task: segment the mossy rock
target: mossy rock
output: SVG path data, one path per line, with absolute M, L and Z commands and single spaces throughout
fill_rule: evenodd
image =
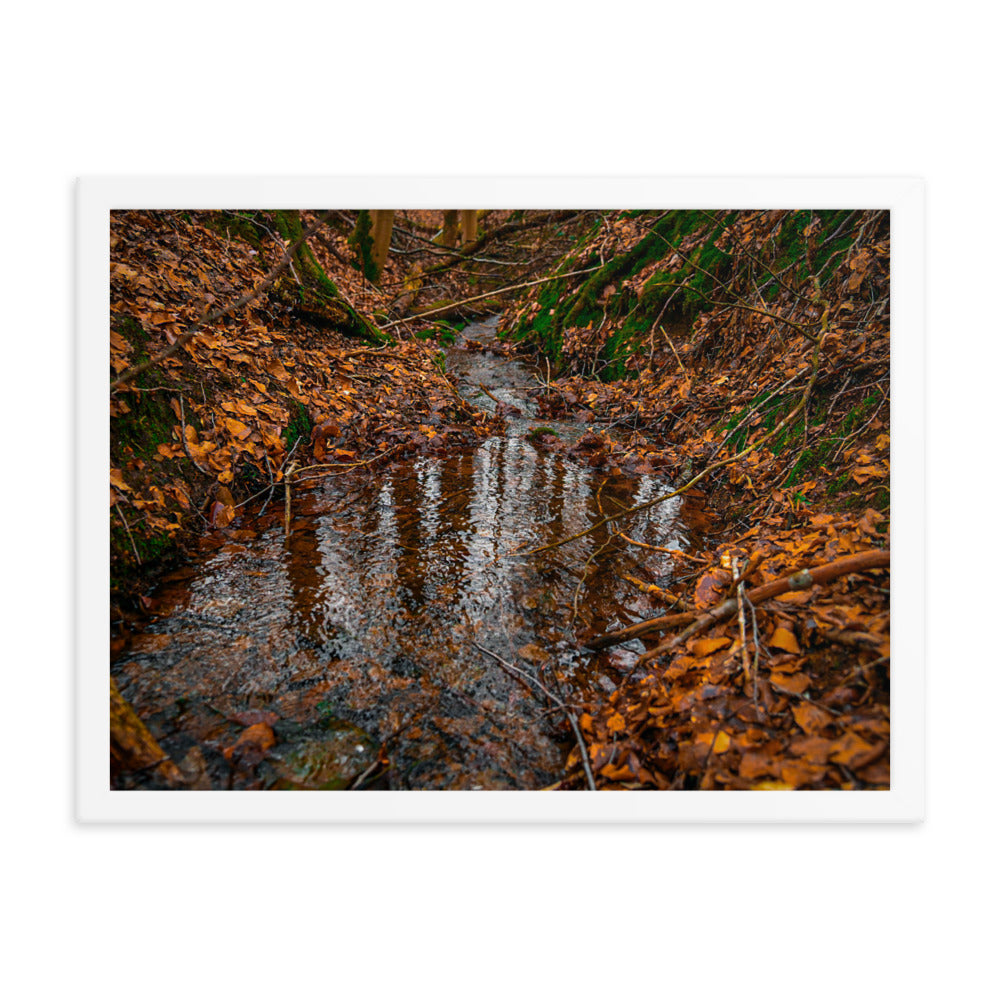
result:
M 347 722 L 332 719 L 321 734 L 297 743 L 271 755 L 278 777 L 272 788 L 280 790 L 343 790 L 376 759 L 378 747 L 374 740 L 363 731 Z

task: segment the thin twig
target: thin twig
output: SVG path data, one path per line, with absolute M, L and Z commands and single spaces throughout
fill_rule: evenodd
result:
M 291 514 L 291 504 L 292 498 L 291 485 L 296 469 L 296 463 L 293 462 L 284 480 L 285 486 L 285 518 L 284 522 L 285 536 L 286 542 L 290 536 Z
M 472 645 L 495 660 L 503 667 L 514 674 L 534 684 L 560 708 L 564 711 L 576 737 L 581 754 L 582 762 L 590 789 L 596 791 L 596 785 L 589 764 L 589 752 L 573 715 L 566 703 L 547 688 L 538 680 L 505 660 L 492 651 L 472 640 Z
M 142 563 L 129 526 L 116 501 L 114 506 L 124 526 L 132 548 L 136 561 L 137 566 Z
M 682 371 L 686 372 L 687 370 L 672 340 L 666 330 L 660 325 L 660 331 L 666 339 L 674 354 Z
M 600 268 L 594 267 L 582 270 L 553 275 L 548 277 L 493 290 L 489 292 L 475 296 L 407 317 L 390 322 L 379 328 L 383 331 L 402 323 L 440 313 L 449 311 L 463 305 L 484 299 L 496 297 L 507 292 L 560 280 L 567 277 L 591 273 Z
M 270 489 L 262 507 L 258 515 L 258 517 L 262 516 L 272 498 L 275 487 L 274 475 L 269 458 L 265 448 L 265 460 L 270 482 Z
M 186 422 L 184 409 L 183 396 L 178 394 L 178 400 L 181 413 L 181 439 L 184 450 L 188 458 L 196 468 L 204 474 L 214 479 L 213 473 L 203 467 L 194 459 L 189 447 L 186 432 Z

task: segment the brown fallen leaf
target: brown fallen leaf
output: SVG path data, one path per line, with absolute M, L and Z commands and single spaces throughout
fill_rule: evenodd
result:
M 784 628 L 779 626 L 775 630 L 770 639 L 768 645 L 772 647 L 779 648 L 790 653 L 797 654 L 801 652 L 799 645 L 793 633 Z
M 800 728 L 808 735 L 816 735 L 831 722 L 833 717 L 817 706 L 808 702 L 802 702 L 792 707 L 792 714 Z
M 772 673 L 769 679 L 772 686 L 777 690 L 797 695 L 803 694 L 810 686 L 811 680 L 804 672 L 789 674 Z
M 733 640 L 727 637 L 717 637 L 715 638 L 707 638 L 695 640 L 693 644 L 693 652 L 696 657 L 705 657 L 715 651 L 731 645 Z
M 259 722 L 244 730 L 233 745 L 222 750 L 225 760 L 234 766 L 242 764 L 251 766 L 262 761 L 268 750 L 276 744 L 276 739 L 273 731 L 267 723 Z
M 851 768 L 862 766 L 874 760 L 873 753 L 875 747 L 854 733 L 848 733 L 833 743 L 833 752 L 830 759 L 835 762 Z

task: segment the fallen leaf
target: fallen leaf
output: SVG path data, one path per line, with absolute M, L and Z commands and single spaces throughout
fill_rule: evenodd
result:
M 731 743 L 731 739 L 728 733 L 723 730 L 719 730 L 717 734 L 713 732 L 700 733 L 695 739 L 695 743 L 704 745 L 708 747 L 712 747 L 714 742 L 714 748 L 713 752 L 717 754 L 722 754 L 728 751 Z
M 779 648 L 790 653 L 797 654 L 801 652 L 799 645 L 795 637 L 791 632 L 784 628 L 779 626 L 775 630 L 770 639 L 768 644 L 772 647 Z
M 215 501 L 211 507 L 209 520 L 213 527 L 218 528 L 223 528 L 229 525 L 233 520 L 235 516 L 235 510 L 233 506 L 221 503 L 220 501 Z
M 695 640 L 693 644 L 693 652 L 696 657 L 704 657 L 719 649 L 730 646 L 733 640 L 727 637 L 717 637 L 715 638 L 706 638 Z
M 116 488 L 125 492 L 133 492 L 131 487 L 123 480 L 121 470 L 112 468 L 110 471 L 110 479 L 111 485 L 115 486 Z
M 778 690 L 797 695 L 801 695 L 809 688 L 811 680 L 804 672 L 790 674 L 772 673 L 769 679 L 772 686 Z
M 792 714 L 800 728 L 808 735 L 818 734 L 824 727 L 830 723 L 832 716 L 817 706 L 808 702 L 802 702 L 792 707 Z

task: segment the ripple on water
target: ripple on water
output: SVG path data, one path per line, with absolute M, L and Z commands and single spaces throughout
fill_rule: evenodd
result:
M 663 582 L 674 570 L 666 554 L 643 552 L 642 566 L 599 531 L 549 554 L 525 559 L 514 552 L 580 532 L 598 519 L 597 488 L 607 505 L 633 506 L 668 490 L 668 483 L 648 476 L 610 476 L 533 446 L 522 434 L 537 423 L 525 388 L 534 380 L 530 369 L 484 352 L 467 352 L 458 347 L 449 352 L 449 366 L 463 392 L 484 408 L 495 405 L 479 394 L 479 381 L 527 416 L 466 453 L 403 460 L 371 476 L 328 480 L 297 496 L 292 538 L 285 544 L 279 514 L 264 515 L 254 540 L 231 541 L 161 589 L 159 616 L 112 668 L 121 686 L 167 751 L 180 760 L 196 741 L 212 787 L 342 788 L 371 767 L 383 742 L 392 767 L 372 772 L 385 788 L 538 788 L 559 780 L 569 735 L 560 715 L 473 643 L 478 643 L 571 698 L 574 687 L 613 690 L 617 673 L 630 669 L 635 653 L 612 651 L 595 658 L 580 653 L 572 636 L 582 629 L 599 631 L 658 611 L 620 575 L 639 573 Z M 231 776 L 220 752 L 242 731 L 235 716 L 253 707 L 278 714 L 277 744 L 256 771 Z M 682 549 L 687 542 L 678 518 L 679 500 L 658 505 L 622 524 L 638 540 Z M 494 327 L 474 324 L 464 335 L 487 342 Z M 563 436 L 581 433 L 579 424 L 545 422 Z M 580 571 L 590 560 L 591 570 L 580 584 Z

